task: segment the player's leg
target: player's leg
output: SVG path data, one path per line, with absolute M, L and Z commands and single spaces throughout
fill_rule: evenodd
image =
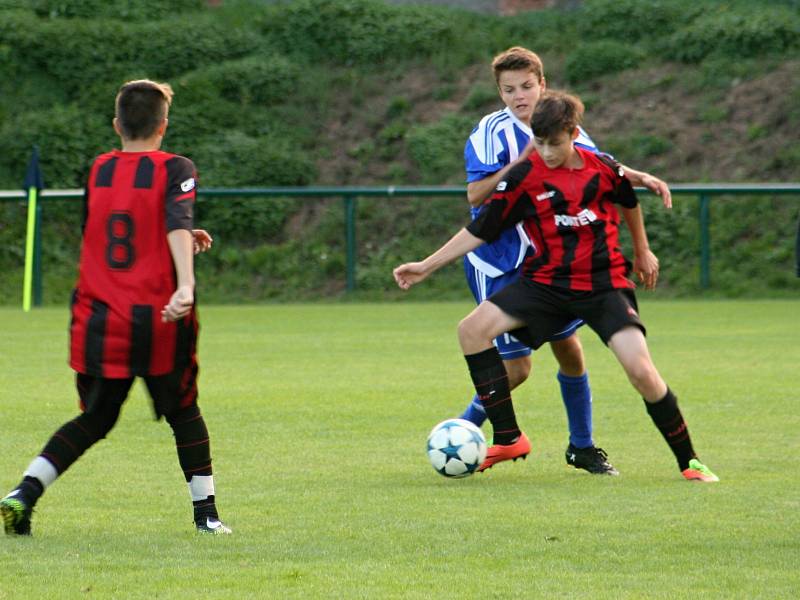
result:
M 231 529 L 221 522 L 217 511 L 215 489 L 212 470 L 209 433 L 197 402 L 197 365 L 194 360 L 188 367 L 165 376 L 144 378 L 158 416 L 163 415 L 173 431 L 179 463 L 188 486 L 193 508 L 193 517 L 196 529 L 203 533 L 226 534 L 231 533 Z
M 499 352 L 507 373 L 509 389 L 512 390 L 525 381 L 529 375 L 531 367 L 531 349 L 507 332 L 495 337 L 494 344 Z M 467 281 L 474 298 L 479 305 L 493 293 L 501 289 L 510 283 L 517 280 L 519 275 L 515 272 L 495 277 L 490 277 L 473 267 L 469 260 L 465 258 L 464 265 Z M 480 427 L 486 421 L 486 413 L 476 393 L 460 417 Z
M 717 477 L 699 461 L 694 451 L 687 426 L 678 406 L 677 399 L 658 372 L 651 358 L 645 337 L 645 329 L 638 315 L 638 308 L 633 290 L 616 290 L 595 297 L 587 302 L 588 307 L 583 318 L 595 330 L 614 353 L 635 389 L 642 395 L 649 415 L 671 449 L 685 478 L 708 482 L 718 481 Z
M 569 432 L 569 441 L 565 454 L 567 464 L 594 474 L 618 475 L 619 473 L 608 460 L 604 450 L 595 446 L 592 437 L 592 396 L 581 343 L 576 332 L 577 328 L 583 324 L 583 320 L 572 320 L 567 327 L 550 341 L 551 349 L 559 365 L 557 376 L 567 416 Z
M 685 478 L 706 482 L 715 482 L 719 479 L 704 465 L 700 462 L 694 450 L 688 428 L 680 410 L 676 397 L 661 377 L 652 361 L 643 332 L 635 327 L 628 327 L 612 335 L 609 341 L 609 346 L 617 357 L 632 384 L 643 397 L 649 415 L 671 449 Z
M 530 348 L 519 342 L 509 334 L 504 334 L 495 339 L 495 344 L 502 358 L 512 352 L 517 351 L 521 354 L 510 359 L 503 359 L 503 363 L 507 373 L 509 389 L 513 390 L 528 378 L 531 368 Z M 486 421 L 486 413 L 476 393 L 460 417 L 471 422 L 479 427 Z
M 6 534 L 30 534 L 30 519 L 33 508 L 46 489 L 77 460 L 88 448 L 107 435 L 117 421 L 122 406 L 134 379 L 104 379 L 77 373 L 76 383 L 83 412 L 60 427 L 51 437 L 39 455 L 29 464 L 19 485 L 0 501 L 0 509 Z
M 494 444 L 487 453 L 487 458 L 479 470 L 484 470 L 499 462 L 526 456 L 530 451 L 530 441 L 519 429 L 513 407 L 508 379 L 503 362 L 497 349 L 493 344 L 493 339 L 503 332 L 520 328 L 524 323 L 501 310 L 498 306 L 486 300 L 461 321 L 458 328 L 459 342 L 464 353 L 477 394 L 493 427 Z

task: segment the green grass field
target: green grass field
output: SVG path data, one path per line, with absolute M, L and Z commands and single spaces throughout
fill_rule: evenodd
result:
M 440 419 L 458 414 L 471 394 L 467 371 L 456 342 L 455 326 L 471 305 L 412 303 L 201 307 L 201 404 L 211 433 L 219 509 L 235 534 L 221 539 L 194 534 L 188 496 L 167 424 L 153 421 L 142 385 L 137 384 L 116 428 L 57 482 L 36 507 L 32 538 L 0 538 L 0 598 L 610 598 L 796 598 L 800 592 L 799 414 L 800 301 L 653 301 L 640 294 L 655 363 L 679 397 L 699 455 L 723 480 L 714 486 L 683 482 L 671 454 L 612 356 L 589 329 L 581 330 L 594 394 L 595 439 L 623 474 L 618 479 L 593 476 L 565 467 L 566 422 L 555 378 L 555 362 L 547 349 L 536 355 L 533 376 L 515 395 L 519 421 L 535 444 L 531 457 L 460 481 L 441 478 L 428 464 L 423 445 L 429 429 Z M 68 310 L 46 308 L 27 314 L 4 307 L 0 311 L 0 492 L 10 489 L 52 432 L 78 410 L 72 374 L 66 364 Z

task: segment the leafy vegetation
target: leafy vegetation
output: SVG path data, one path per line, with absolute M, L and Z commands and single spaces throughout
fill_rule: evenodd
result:
M 202 187 L 345 185 L 462 184 L 464 140 L 482 115 L 500 107 L 488 65 L 493 54 L 515 43 L 531 47 L 544 57 L 548 85 L 578 91 L 587 106 L 587 128 L 601 147 L 631 165 L 671 181 L 777 181 L 795 179 L 800 161 L 796 147 L 779 142 L 800 120 L 800 18 L 797 1 L 588 0 L 575 9 L 534 11 L 511 17 L 496 17 L 438 6 L 394 5 L 375 0 L 269 2 L 230 0 L 215 8 L 200 0 L 164 1 L 0 0 L 0 188 L 18 189 L 33 145 L 39 145 L 48 188 L 80 188 L 92 156 L 117 144 L 110 126 L 115 92 L 122 80 L 145 77 L 171 82 L 176 92 L 165 149 L 190 156 L 199 167 Z M 199 223 L 217 233 L 218 247 L 199 263 L 208 295 L 218 300 L 319 298 L 341 295 L 343 287 L 343 214 L 338 201 L 208 199 L 198 205 Z M 388 270 L 394 262 L 426 253 L 463 222 L 467 211 L 461 200 L 360 200 L 358 286 L 365 297 L 385 296 L 392 288 Z M 714 210 L 714 274 L 716 293 L 779 293 L 791 285 L 782 275 L 792 270 L 790 254 L 771 253 L 760 274 L 743 275 L 740 255 L 765 252 L 772 234 L 759 228 L 759 217 L 778 210 L 778 239 L 789 241 L 796 210 L 788 197 L 773 202 L 760 197 L 742 201 L 753 216 L 745 231 L 727 229 L 727 200 Z M 697 249 L 694 203 L 687 199 L 668 216 L 648 209 L 649 231 L 665 267 L 662 280 L 671 294 L 696 293 L 696 271 L 685 272 Z M 59 201 L 44 205 L 45 300 L 64 303 L 74 273 L 80 227 L 74 203 Z M 24 205 L 0 203 L 0 303 L 17 299 L 23 253 Z M 460 298 L 464 289 L 455 270 L 430 292 Z

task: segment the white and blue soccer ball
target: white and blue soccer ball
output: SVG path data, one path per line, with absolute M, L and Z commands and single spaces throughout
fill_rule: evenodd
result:
M 448 419 L 436 425 L 429 434 L 427 441 L 427 451 L 429 459 L 434 469 L 443 476 L 456 478 L 469 476 L 476 471 L 486 458 L 487 448 L 486 440 L 480 428 L 468 421 L 461 419 Z

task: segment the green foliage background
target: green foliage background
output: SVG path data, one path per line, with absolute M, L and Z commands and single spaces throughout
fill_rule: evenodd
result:
M 461 184 L 463 143 L 479 117 L 499 106 L 485 67 L 495 53 L 515 43 L 532 47 L 546 59 L 548 78 L 581 94 L 589 110 L 602 107 L 611 90 L 625 85 L 632 105 L 641 93 L 691 99 L 703 108 L 683 124 L 709 135 L 730 122 L 722 100 L 735 85 L 797 61 L 800 53 L 800 7 L 796 1 L 589 0 L 573 11 L 545 10 L 501 18 L 435 6 L 387 4 L 378 0 L 266 2 L 231 0 L 212 8 L 202 1 L 0 0 L 0 189 L 18 189 L 33 145 L 40 146 L 47 188 L 78 188 L 93 156 L 117 144 L 111 126 L 114 93 L 123 80 L 145 77 L 171 82 L 176 92 L 165 149 L 190 156 L 199 167 L 203 187 L 410 184 Z M 312 299 L 342 295 L 344 262 L 343 210 L 338 200 L 200 199 L 197 224 L 212 230 L 219 245 L 197 264 L 205 299 L 227 301 Z M 793 199 L 731 198 L 714 203 L 714 294 L 776 294 L 795 289 L 790 242 L 798 208 Z M 431 199 L 360 200 L 358 208 L 358 286 L 361 297 L 392 297 L 391 266 L 428 253 L 465 221 L 464 203 Z M 646 200 L 650 240 L 662 260 L 664 288 L 671 294 L 697 294 L 696 200 L 685 199 L 668 215 Z M 671 134 L 631 124 L 606 135 L 600 146 L 629 163 L 673 181 L 708 181 Z M 47 201 L 44 213 L 45 301 L 64 303 L 74 277 L 79 235 L 79 211 L 74 202 Z M 0 302 L 17 302 L 21 283 L 25 211 L 22 203 L 0 203 Z M 774 143 L 723 181 L 775 181 L 797 179 L 800 157 L 795 144 Z M 800 110 L 783 110 L 780 123 L 752 123 L 744 143 L 760 141 L 784 128 L 800 129 Z M 420 292 L 427 297 L 464 297 L 460 269 L 454 266 Z M 415 73 L 427 86 L 414 96 L 389 84 Z M 358 144 L 347 145 L 324 132 L 338 125 L 361 132 Z M 789 81 L 786 106 L 800 106 L 800 87 Z

